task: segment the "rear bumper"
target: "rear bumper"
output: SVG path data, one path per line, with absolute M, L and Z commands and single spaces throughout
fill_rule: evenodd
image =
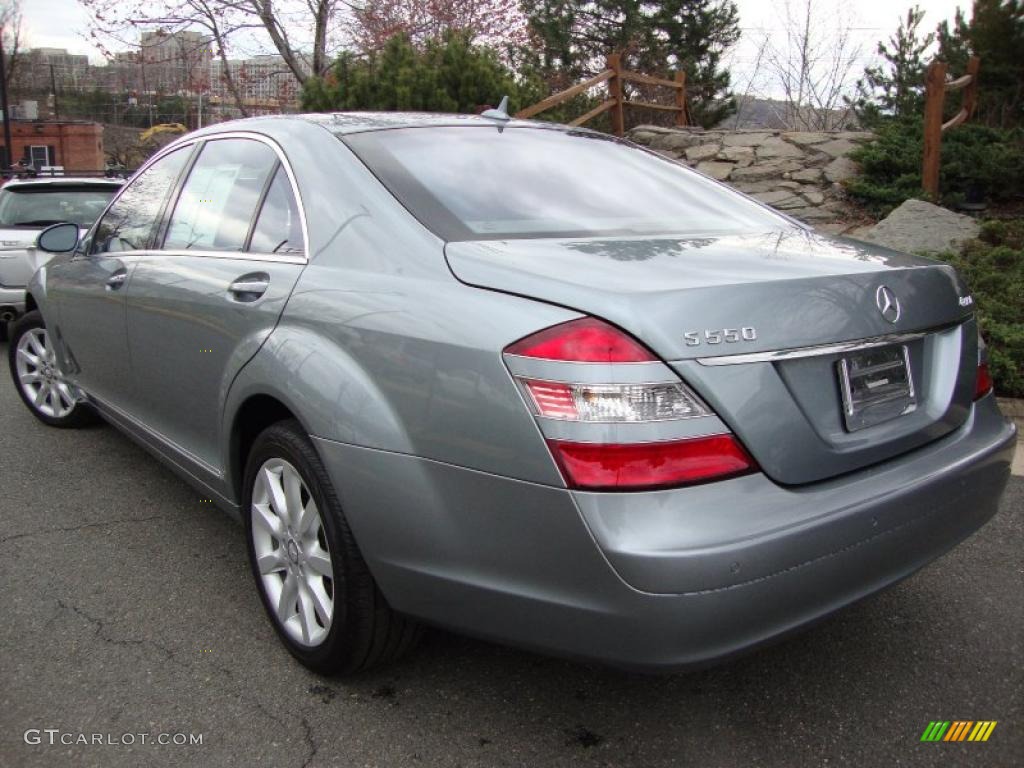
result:
M 694 488 L 635 494 L 584 494 L 517 481 L 406 456 L 317 440 L 369 565 L 389 600 L 399 610 L 466 632 L 547 651 L 641 669 L 669 669 L 702 664 L 769 641 L 904 578 L 962 541 L 993 516 L 1008 478 L 1016 434 L 989 397 L 978 402 L 964 427 L 927 447 L 885 464 L 812 486 L 786 489 L 759 474 Z

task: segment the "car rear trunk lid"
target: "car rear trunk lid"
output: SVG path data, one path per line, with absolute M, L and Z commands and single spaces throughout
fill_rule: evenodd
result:
M 468 284 L 530 297 L 600 317 L 628 330 L 676 369 L 743 441 L 768 476 L 785 485 L 814 482 L 882 461 L 941 437 L 960 426 L 969 414 L 977 366 L 977 339 L 970 298 L 951 266 L 795 228 L 765 233 L 678 238 L 544 239 L 448 243 L 446 254 L 454 275 Z M 905 360 L 904 371 L 913 387 L 913 398 L 868 405 L 866 423 L 844 405 L 843 360 L 854 375 L 852 387 L 867 395 L 893 393 L 900 384 L 875 367 L 895 364 L 896 356 Z M 856 349 L 866 341 L 878 354 Z

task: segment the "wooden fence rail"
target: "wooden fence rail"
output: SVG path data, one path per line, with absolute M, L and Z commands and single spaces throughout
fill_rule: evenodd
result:
M 529 118 L 565 102 L 572 98 L 606 82 L 608 83 L 608 98 L 594 108 L 568 123 L 573 126 L 579 126 L 607 111 L 611 112 L 612 133 L 620 137 L 624 135 L 624 107 L 637 107 L 674 112 L 676 127 L 684 127 L 688 124 L 686 101 L 686 80 L 684 70 L 677 71 L 673 80 L 656 77 L 622 69 L 620 54 L 609 54 L 606 60 L 606 69 L 593 77 L 521 110 L 514 115 L 518 118 Z M 623 82 L 631 82 L 651 86 L 673 88 L 675 97 L 673 106 L 643 101 L 626 100 L 623 95 Z
M 972 55 L 968 62 L 966 74 L 952 81 L 947 81 L 947 63 L 936 59 L 929 65 L 926 75 L 926 97 L 924 119 L 924 139 L 922 169 L 922 186 L 928 195 L 937 200 L 939 193 L 939 176 L 942 133 L 965 122 L 972 116 L 976 106 L 980 58 Z M 946 92 L 965 89 L 961 107 L 958 113 L 948 121 L 942 122 Z

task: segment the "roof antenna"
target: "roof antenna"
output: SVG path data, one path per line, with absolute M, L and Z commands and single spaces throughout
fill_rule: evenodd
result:
M 496 109 L 488 109 L 481 113 L 481 117 L 494 119 L 506 122 L 512 118 L 507 114 L 508 102 L 508 96 L 504 95 Z

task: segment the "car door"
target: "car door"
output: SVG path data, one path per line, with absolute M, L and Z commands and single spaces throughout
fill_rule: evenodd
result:
M 128 341 L 140 406 L 139 419 L 202 469 L 217 477 L 222 472 L 219 445 L 221 404 L 237 371 L 248 361 L 271 332 L 306 261 L 303 231 L 295 190 L 277 147 L 258 138 L 210 138 L 201 146 L 167 220 L 162 237 L 162 247 L 137 260 L 127 298 Z
M 132 380 L 128 349 L 125 310 L 126 285 L 135 264 L 151 245 L 164 206 L 192 150 L 190 145 L 169 151 L 146 168 L 127 185 L 99 220 L 79 253 L 69 259 L 51 262 L 47 282 L 48 297 L 56 309 L 56 338 L 65 362 L 65 374 L 92 397 L 131 410 Z

